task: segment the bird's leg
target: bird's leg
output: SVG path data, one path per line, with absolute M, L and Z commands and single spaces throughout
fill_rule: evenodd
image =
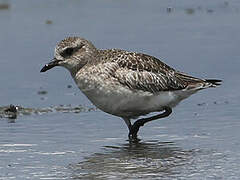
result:
M 133 140 L 131 136 L 131 132 L 130 134 L 132 127 L 132 126 L 131 122 L 129 118 L 123 118 L 129 130 L 129 132 L 128 136 L 129 140 Z M 136 140 L 137 140 L 137 138 L 133 139 Z
M 132 126 L 131 122 L 129 118 L 123 118 L 125 122 L 128 127 L 129 130 L 129 132 Z
M 136 121 L 135 122 L 130 128 L 129 134 L 129 138 L 132 139 L 137 139 L 137 134 L 139 130 L 140 126 L 144 126 L 145 123 L 158 119 L 163 118 L 168 116 L 172 113 L 172 109 L 169 107 L 164 107 L 164 112 L 160 114 L 147 118 L 143 118 Z

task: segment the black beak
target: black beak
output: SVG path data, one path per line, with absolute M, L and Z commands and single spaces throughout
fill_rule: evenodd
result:
M 58 60 L 54 58 L 51 62 L 47 64 L 42 68 L 40 72 L 45 72 L 50 69 L 54 67 L 59 65 L 59 62 L 62 60 Z

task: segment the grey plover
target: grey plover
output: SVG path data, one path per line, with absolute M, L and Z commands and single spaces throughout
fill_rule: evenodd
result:
M 70 73 L 79 88 L 95 106 L 105 112 L 122 118 L 129 127 L 129 139 L 137 139 L 137 134 L 140 127 L 150 121 L 169 116 L 176 105 L 182 100 L 197 92 L 199 90 L 220 85 L 221 80 L 213 79 L 202 79 L 193 77 L 174 69 L 152 56 L 145 54 L 116 49 L 99 50 L 89 41 L 80 37 L 68 37 L 57 44 L 55 51 L 55 55 L 53 60 L 42 68 L 40 72 L 44 72 L 56 66 L 62 66 L 69 70 Z M 152 112 L 163 112 L 159 114 L 149 117 L 136 120 L 132 126 L 131 120 Z

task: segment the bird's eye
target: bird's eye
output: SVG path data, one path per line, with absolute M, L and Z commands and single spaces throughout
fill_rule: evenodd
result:
M 64 57 L 67 57 L 72 55 L 74 51 L 74 48 L 73 48 L 69 47 L 71 48 L 66 48 L 62 53 L 61 55 Z
M 65 58 L 68 57 L 72 56 L 74 52 L 75 52 L 83 47 L 85 45 L 78 45 L 80 46 L 73 47 L 69 47 L 63 50 L 60 54 L 61 56 Z

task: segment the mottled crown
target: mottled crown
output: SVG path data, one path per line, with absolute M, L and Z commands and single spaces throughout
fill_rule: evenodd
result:
M 71 48 L 74 49 L 79 48 L 79 49 L 83 47 L 84 46 L 86 50 L 92 49 L 96 49 L 93 44 L 89 41 L 83 38 L 79 37 L 68 37 L 58 43 L 55 49 L 55 55 L 58 55 L 65 51 L 67 48 Z
M 70 72 L 74 74 L 75 73 L 82 68 L 82 67 L 90 62 L 94 61 L 98 55 L 98 51 L 93 44 L 89 41 L 83 38 L 79 37 L 68 37 L 58 43 L 55 48 L 55 59 L 58 61 L 58 65 L 67 68 Z

